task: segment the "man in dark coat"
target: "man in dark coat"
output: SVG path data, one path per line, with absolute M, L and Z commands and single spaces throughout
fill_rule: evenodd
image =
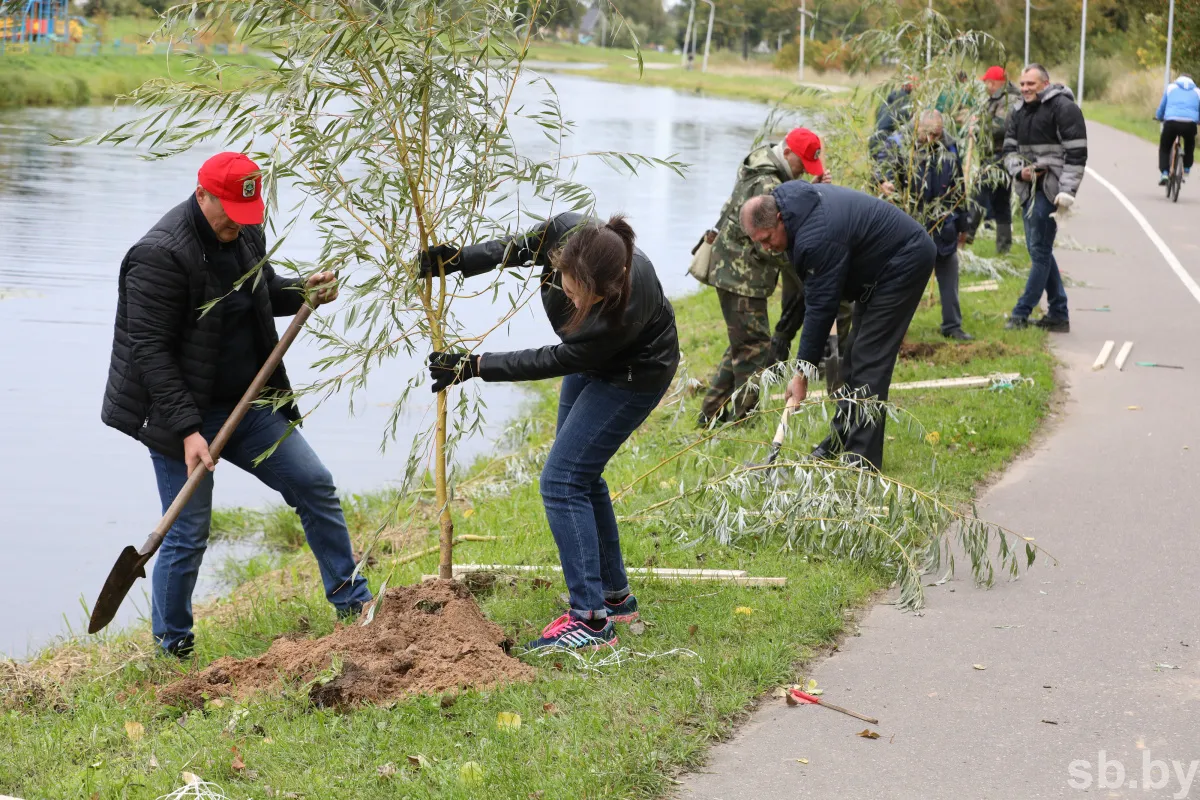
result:
M 886 400 L 900 347 L 932 272 L 938 250 L 922 226 L 902 211 L 887 202 L 847 188 L 793 181 L 776 188 L 771 194 L 752 198 L 741 208 L 740 220 L 748 235 L 766 249 L 787 253 L 805 284 L 806 315 L 797 355 L 801 364 L 786 393 L 789 404 L 805 400 L 808 374 L 814 374 L 842 299 L 856 301 L 853 324 L 854 336 L 843 371 L 845 382 L 829 436 L 813 453 L 825 459 L 844 452 L 856 463 L 878 469 L 882 466 L 886 416 L 868 412 L 861 399 Z
M 965 239 L 969 223 L 969 216 L 964 174 L 956 143 L 944 131 L 942 114 L 934 109 L 921 112 L 914 140 L 899 130 L 891 135 L 879 155 L 879 176 L 882 195 L 923 224 L 938 248 L 935 269 L 942 311 L 941 333 L 946 337 L 966 342 L 974 338 L 962 329 L 962 315 L 958 296 L 959 268 L 958 248 Z
M 214 462 L 207 448 L 278 342 L 273 317 L 294 315 L 306 300 L 315 305 L 337 298 L 335 275 L 322 271 L 305 282 L 278 277 L 266 259 L 260 169 L 242 154 L 222 152 L 201 166 L 196 192 L 160 220 L 128 253 L 120 270 L 114 340 L 101 420 L 149 447 L 164 513 L 195 469 L 209 472 L 166 536 L 157 555 L 152 578 L 152 632 L 161 650 L 186 658 L 193 650 L 192 594 L 210 531 Z M 219 455 L 278 491 L 298 513 L 321 573 L 327 597 L 343 616 L 356 613 L 371 596 L 363 577 L 353 577 L 355 568 L 348 531 L 331 475 L 297 430 L 300 418 L 294 404 L 283 400 L 279 408 L 253 406 Z M 291 389 L 282 364 L 269 380 L 264 394 L 285 399 Z M 274 451 L 258 465 L 253 462 L 273 447 Z

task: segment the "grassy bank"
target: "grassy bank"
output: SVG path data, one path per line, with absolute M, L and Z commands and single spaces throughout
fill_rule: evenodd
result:
M 171 56 L 63 56 L 32 54 L 0 57 L 0 109 L 27 106 L 69 106 L 108 101 L 133 90 L 149 80 L 168 77 L 180 80 L 189 79 L 187 57 L 180 55 Z M 218 61 L 234 67 L 226 71 L 224 80 L 239 81 L 237 64 L 260 63 L 255 56 L 218 57 Z
M 321 635 L 334 627 L 309 553 L 285 555 L 280 568 L 261 559 L 240 572 L 245 584 L 199 613 L 197 664 L 184 665 L 151 656 L 147 632 L 138 628 L 98 644 L 68 643 L 25 665 L 0 667 L 0 792 L 25 797 L 155 798 L 179 786 L 183 770 L 223 784 L 229 797 L 469 798 L 481 796 L 480 775 L 488 796 L 504 798 L 657 797 L 670 789 L 673 772 L 700 764 L 707 745 L 725 734 L 759 695 L 795 676 L 795 665 L 836 640 L 851 609 L 890 579 L 873 569 L 782 550 L 772 541 L 725 547 L 707 539 L 685 546 L 643 511 L 726 460 L 741 463 L 762 458 L 777 416 L 768 414 L 736 435 L 677 457 L 617 503 L 628 564 L 747 569 L 751 575 L 788 577 L 785 590 L 637 581 L 646 629 L 640 636 L 621 628 L 626 663 L 592 672 L 566 656 L 532 660 L 539 672 L 535 683 L 461 695 L 452 701 L 426 697 L 345 714 L 311 707 L 306 693 L 295 688 L 246 704 L 210 702 L 202 712 L 162 707 L 154 688 L 223 655 L 248 656 L 263 652 L 279 634 Z M 1022 282 L 1010 276 L 997 291 L 962 294 L 967 329 L 979 337 L 976 343 L 949 346 L 938 334 L 939 309 L 927 303 L 911 327 L 912 356 L 900 362 L 896 380 L 1019 371 L 1033 382 L 1005 388 L 897 392 L 893 399 L 925 426 L 890 424 L 887 472 L 914 485 L 960 499 L 1023 448 L 1049 406 L 1053 366 L 1040 331 L 1003 331 L 1003 314 Z M 535 425 L 509 457 L 480 465 L 461 486 L 455 510 L 457 532 L 499 537 L 499 542 L 462 544 L 456 554 L 461 562 L 555 564 L 556 554 L 537 493 L 536 454 L 549 439 L 554 417 L 553 385 L 542 385 L 529 412 Z M 614 493 L 699 438 L 693 422 L 700 398 L 690 397 L 683 410 L 663 406 L 621 451 L 606 474 Z M 560 610 L 561 580 L 550 586 L 501 586 L 479 597 L 483 610 L 518 642 L 530 638 Z M 706 376 L 722 352 L 725 333 L 714 293 L 707 290 L 676 302 L 683 349 L 691 375 Z M 414 526 L 389 530 L 368 575 L 373 586 L 411 582 L 435 569 L 436 555 L 399 565 L 399 556 L 434 542 L 429 515 L 416 513 Z M 388 497 L 375 495 L 348 503 L 358 545 L 370 538 Z M 820 412 L 794 425 L 786 454 L 803 452 L 824 434 Z M 521 728 L 496 726 L 501 711 L 521 714 Z M 628 656 L 633 651 L 658 656 L 643 662 Z M 838 687 L 830 687 L 826 697 L 837 703 Z M 847 719 L 845 736 L 859 730 Z
M 1144 107 L 1100 101 L 1088 101 L 1083 108 L 1085 117 L 1090 121 L 1098 122 L 1134 135 L 1157 144 L 1160 133 L 1160 125 L 1153 117 L 1157 103 L 1155 99 L 1153 107 Z

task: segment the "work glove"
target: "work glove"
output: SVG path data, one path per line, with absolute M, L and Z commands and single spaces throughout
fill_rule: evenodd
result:
M 418 277 L 423 279 L 432 277 L 438 273 L 437 267 L 439 258 L 442 262 L 445 274 L 450 274 L 460 271 L 462 267 L 461 252 L 460 248 L 450 244 L 437 244 L 420 253 Z
M 788 338 L 778 334 L 772 337 L 770 345 L 770 357 L 772 365 L 785 362 L 789 359 L 790 351 L 790 342 Z
M 461 353 L 452 353 L 436 351 L 429 355 L 429 370 L 432 383 L 432 392 L 437 393 L 442 391 L 451 386 L 479 376 L 480 356 Z
M 1059 192 L 1054 199 L 1056 211 L 1050 215 L 1060 221 L 1069 216 L 1075 202 L 1075 197 L 1069 193 Z

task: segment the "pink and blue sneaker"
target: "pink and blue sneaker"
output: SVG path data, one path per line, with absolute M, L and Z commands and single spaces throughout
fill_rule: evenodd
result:
M 624 599 L 616 603 L 605 600 L 604 604 L 607 611 L 607 618 L 614 623 L 631 623 L 639 618 L 638 606 L 636 598 L 631 594 L 627 594 Z
M 601 628 L 597 629 L 591 626 L 595 622 L 577 619 L 568 613 L 561 616 L 543 629 L 541 637 L 526 644 L 526 651 L 533 651 L 556 648 L 565 649 L 586 649 L 597 650 L 610 646 L 615 646 L 618 640 L 611 619 L 605 619 Z

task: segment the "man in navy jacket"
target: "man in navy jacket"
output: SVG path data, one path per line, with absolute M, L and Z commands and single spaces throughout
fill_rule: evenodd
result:
M 807 374 L 814 374 L 842 299 L 856 301 L 853 325 L 854 336 L 843 371 L 846 380 L 829 436 L 814 452 L 814 456 L 828 458 L 846 452 L 855 462 L 878 469 L 882 466 L 885 416 L 867 412 L 862 397 L 886 401 L 900 346 L 930 277 L 938 251 L 921 224 L 887 202 L 844 187 L 793 181 L 747 201 L 740 211 L 741 224 L 751 238 L 769 251 L 786 252 L 805 283 L 806 312 L 797 357 L 800 363 L 787 391 L 788 404 L 804 401 L 807 393 Z

